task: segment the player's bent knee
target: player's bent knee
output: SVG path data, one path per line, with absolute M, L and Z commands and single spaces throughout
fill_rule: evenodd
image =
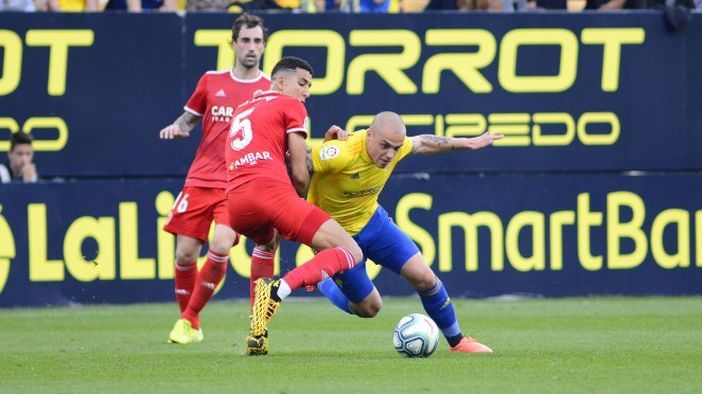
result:
M 432 288 L 436 283 L 438 279 L 433 273 L 430 275 L 423 275 L 415 279 L 412 284 L 415 289 L 420 291 L 425 290 Z
M 381 308 L 381 304 L 376 304 L 374 303 L 370 304 L 366 304 L 360 303 L 362 304 L 352 304 L 353 312 L 358 316 L 362 318 L 372 318 L 376 316 L 379 312 Z
M 312 248 L 320 251 L 336 247 L 341 247 L 347 250 L 352 256 L 355 263 L 360 263 L 363 258 L 363 254 L 359 246 L 347 232 L 335 221 L 333 219 L 329 219 L 321 226 L 311 241 L 311 246 Z
M 231 248 L 238 243 L 238 236 L 232 237 L 222 237 L 219 239 L 215 239 L 210 245 L 210 249 L 216 253 L 221 255 L 228 254 Z
M 176 258 L 175 260 L 176 264 L 185 265 L 190 264 L 194 262 L 198 259 L 198 251 L 186 250 L 176 251 Z
M 188 236 L 178 235 L 176 239 L 176 264 L 184 265 L 191 264 L 197 260 L 199 256 L 202 244 L 202 241 Z
M 374 287 L 370 294 L 364 298 L 362 302 L 356 303 L 351 303 L 352 308 L 354 311 L 354 313 L 363 318 L 373 318 L 378 314 L 382 307 L 382 299 L 378 291 Z
M 371 304 L 367 310 L 367 316 L 370 317 L 374 317 L 378 314 L 381 309 L 382 305 L 380 303 L 378 304 Z
M 213 239 L 210 245 L 210 249 L 216 253 L 221 254 L 227 254 L 232 247 L 238 243 L 239 239 L 238 233 L 229 227 L 221 224 L 216 224 Z
M 432 288 L 437 283 L 438 279 L 433 271 L 424 261 L 419 253 L 418 253 L 409 260 L 402 268 L 400 274 L 409 283 L 418 291 L 426 290 Z
M 213 252 L 219 255 L 224 255 L 228 254 L 230 249 L 231 249 L 231 246 L 218 245 L 212 244 L 209 249 Z
M 363 253 L 359 246 L 354 242 L 355 243 L 351 246 L 347 248 L 347 249 L 352 256 L 355 264 L 359 264 L 363 259 Z

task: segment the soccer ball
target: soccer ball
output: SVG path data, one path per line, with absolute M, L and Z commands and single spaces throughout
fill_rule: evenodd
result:
M 439 329 L 432 319 L 422 314 L 417 313 L 413 313 L 402 318 L 396 326 L 393 333 L 393 344 L 396 351 L 406 357 L 428 357 L 436 350 L 439 340 Z

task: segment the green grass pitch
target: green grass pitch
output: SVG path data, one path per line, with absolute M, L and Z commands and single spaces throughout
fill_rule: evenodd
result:
M 503 301 L 487 300 L 453 300 L 463 329 L 496 350 L 493 355 L 477 356 L 449 353 L 444 339 L 436 353 L 428 359 L 403 359 L 393 350 L 391 336 L 394 325 L 405 314 L 423 311 L 418 298 L 386 299 L 380 315 L 373 319 L 359 319 L 339 312 L 323 299 L 286 302 L 271 324 L 271 348 L 269 356 L 253 358 L 243 356 L 243 340 L 248 322 L 247 302 L 212 302 L 202 315 L 206 342 L 185 346 L 166 343 L 167 335 L 177 316 L 175 303 L 126 306 L 88 306 L 76 308 L 0 309 L 0 393 L 33 392 L 156 392 L 313 393 L 486 392 L 569 393 L 573 392 L 652 393 L 702 392 L 702 297 L 673 297 L 669 298 L 594 298 Z

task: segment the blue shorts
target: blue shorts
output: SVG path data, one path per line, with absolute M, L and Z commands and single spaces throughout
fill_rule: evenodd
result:
M 374 288 L 373 283 L 367 275 L 365 265 L 366 259 L 370 259 L 374 262 L 393 271 L 399 275 L 402 268 L 407 261 L 420 251 L 415 244 L 393 221 L 383 207 L 379 206 L 370 220 L 358 234 L 353 237 L 360 247 L 365 258 L 352 269 L 335 275 L 334 280 L 350 301 L 358 303 L 368 296 Z

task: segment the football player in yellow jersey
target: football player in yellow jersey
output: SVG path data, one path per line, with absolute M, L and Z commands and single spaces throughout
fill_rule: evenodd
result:
M 411 154 L 430 154 L 460 149 L 475 150 L 489 146 L 503 135 L 486 133 L 475 138 L 453 138 L 430 135 L 406 136 L 406 127 L 398 114 L 391 112 L 381 112 L 375 116 L 368 130 L 350 134 L 339 129 L 327 136 L 337 134 L 339 139 L 326 142 L 312 151 L 310 169 L 313 174 L 307 199 L 328 213 L 351 234 L 363 251 L 364 261 L 351 269 L 319 283 L 317 288 L 338 307 L 348 313 L 364 317 L 374 317 L 381 308 L 381 296 L 366 273 L 365 257 L 399 274 L 417 290 L 426 311 L 437 324 L 446 338 L 451 351 L 471 353 L 492 353 L 491 349 L 470 337 L 464 337 L 457 321 L 453 306 L 444 286 L 424 260 L 422 255 L 413 241 L 396 226 L 383 207 L 378 204 L 378 197 L 399 161 Z

